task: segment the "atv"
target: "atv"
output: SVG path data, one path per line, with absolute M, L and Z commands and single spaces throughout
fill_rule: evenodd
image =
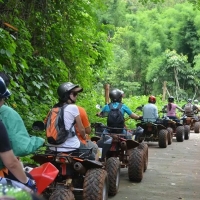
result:
M 50 150 L 51 146 L 47 145 L 41 150 L 38 150 L 32 157 L 33 160 L 41 165 L 48 163 L 50 163 L 58 169 L 58 173 L 53 179 L 52 175 L 53 182 L 47 187 L 43 187 L 44 183 L 40 179 L 41 175 L 40 173 L 38 179 L 36 174 L 33 175 L 35 179 L 41 181 L 36 181 L 38 187 L 41 188 L 40 193 L 46 198 L 50 200 L 59 200 L 63 199 L 68 200 L 75 200 L 74 195 L 81 195 L 83 200 L 108 200 L 108 175 L 101 162 L 92 160 L 90 160 L 92 153 L 92 149 L 75 149 L 74 151 L 66 152 L 58 152 L 54 146 L 55 151 Z M 40 125 L 43 122 L 36 122 L 32 125 L 34 130 L 41 130 Z M 47 172 L 49 176 L 45 175 L 44 179 L 48 179 L 51 175 L 51 171 Z
M 199 133 L 200 131 L 200 122 L 198 117 L 196 116 L 190 117 L 185 115 L 180 119 L 183 121 L 183 125 L 186 126 L 187 126 L 187 132 L 190 130 L 194 130 L 195 133 Z
M 96 141 L 100 149 L 103 149 L 99 159 L 105 167 L 108 173 L 109 181 L 109 194 L 115 193 L 117 189 L 118 181 L 120 170 L 120 168 L 128 168 L 128 176 L 130 181 L 136 182 L 140 182 L 143 178 L 143 173 L 146 171 L 148 163 L 148 148 L 147 144 L 141 143 L 141 144 L 131 139 L 126 139 L 124 134 L 115 133 L 119 132 L 118 130 L 115 132 L 116 127 L 114 129 L 97 122 L 92 124 L 93 129 L 94 127 L 94 132 L 96 136 L 91 138 L 91 140 Z M 108 133 L 104 134 L 104 129 L 108 129 Z M 117 174 L 113 174 L 114 171 Z
M 176 137 L 177 142 L 182 142 L 185 140 L 183 139 L 188 140 L 190 135 L 190 127 L 187 125 L 183 126 L 183 124 L 179 122 L 181 121 L 175 119 L 171 119 L 168 117 L 164 117 L 163 120 L 163 124 L 166 128 L 167 127 L 168 132 L 170 133 L 169 136 L 170 137 L 171 136 L 171 142 L 172 142 L 173 135 L 175 137 Z M 170 138 L 169 139 L 168 142 L 170 139 Z
M 153 141 L 151 142 L 158 141 L 159 148 L 166 148 L 171 142 L 171 136 L 167 129 L 163 124 L 163 122 L 164 121 L 160 120 L 155 123 L 149 121 L 145 122 L 142 119 L 141 122 L 136 124 L 137 127 L 141 127 L 143 129 L 143 133 L 140 136 L 138 140 L 140 141 L 138 142 L 144 141 L 148 141 L 146 142 Z

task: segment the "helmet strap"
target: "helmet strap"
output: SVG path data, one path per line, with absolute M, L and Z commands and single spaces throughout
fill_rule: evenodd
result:
M 70 95 L 68 98 L 72 103 L 73 104 L 76 102 L 70 98 Z

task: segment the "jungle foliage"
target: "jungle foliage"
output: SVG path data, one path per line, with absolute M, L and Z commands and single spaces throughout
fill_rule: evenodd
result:
M 159 109 L 164 103 L 161 98 L 164 80 L 167 82 L 168 95 L 174 95 L 177 101 L 184 100 L 188 98 L 199 98 L 200 76 L 200 40 L 200 20 L 199 1 L 189 0 L 118 0 L 72 0 L 66 1 L 46 0 L 42 1 L 38 0 L 21 1 L 15 0 L 0 0 L 1 25 L 0 30 L 0 70 L 5 71 L 11 79 L 11 83 L 9 87 L 13 93 L 7 103 L 19 112 L 23 118 L 27 127 L 31 127 L 32 122 L 36 120 L 43 120 L 51 106 L 57 101 L 56 89 L 60 83 L 68 81 L 77 83 L 83 87 L 84 91 L 79 97 L 78 104 L 86 108 L 91 122 L 100 121 L 95 116 L 96 111 L 95 104 L 104 104 L 104 84 L 108 83 L 113 87 L 125 90 L 126 97 L 123 101 L 134 111 L 137 105 L 145 104 L 148 95 L 152 94 L 159 97 L 158 105 Z M 134 128 L 135 122 L 126 121 Z

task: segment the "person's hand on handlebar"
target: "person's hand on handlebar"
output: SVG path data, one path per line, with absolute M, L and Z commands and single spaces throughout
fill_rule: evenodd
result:
M 143 116 L 139 116 L 138 120 L 143 120 Z

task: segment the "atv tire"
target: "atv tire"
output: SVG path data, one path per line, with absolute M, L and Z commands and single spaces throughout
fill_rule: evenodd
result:
M 168 131 L 166 129 L 162 129 L 159 131 L 158 144 L 159 142 L 159 147 L 162 148 L 166 148 L 168 145 Z
M 185 130 L 184 126 L 178 126 L 176 129 L 176 138 L 177 142 L 183 142 L 185 137 Z
M 190 136 L 190 126 L 189 125 L 185 125 L 184 128 L 185 132 L 184 137 L 185 140 L 188 140 Z
M 138 146 L 138 150 L 139 149 L 143 150 L 144 158 L 144 173 L 146 171 L 148 164 L 148 145 L 145 143 L 144 142 L 140 143 L 140 145 Z
M 75 200 L 74 194 L 73 194 L 71 190 L 62 188 L 63 189 L 56 189 L 51 195 L 49 199 L 50 200 Z
M 199 122 L 195 122 L 194 127 L 194 131 L 195 133 L 199 133 L 200 127 L 200 123 Z
M 84 179 L 83 188 L 83 200 L 107 200 L 108 198 L 108 176 L 107 172 L 103 169 L 97 168 L 93 169 L 91 169 L 87 171 Z
M 108 181 L 109 179 L 108 188 L 108 195 L 113 196 L 117 194 L 119 188 L 120 178 L 120 170 L 121 166 L 120 161 L 116 158 L 113 157 L 109 158 L 106 162 L 106 170 L 108 174 Z
M 135 182 L 141 182 L 142 178 L 143 180 L 144 166 L 144 152 L 140 150 L 142 149 L 134 148 L 136 149 L 131 149 L 129 152 L 129 157 L 128 168 L 128 172 L 129 180 Z
M 170 127 L 167 128 L 168 134 L 168 145 L 171 145 L 173 140 L 173 129 Z

